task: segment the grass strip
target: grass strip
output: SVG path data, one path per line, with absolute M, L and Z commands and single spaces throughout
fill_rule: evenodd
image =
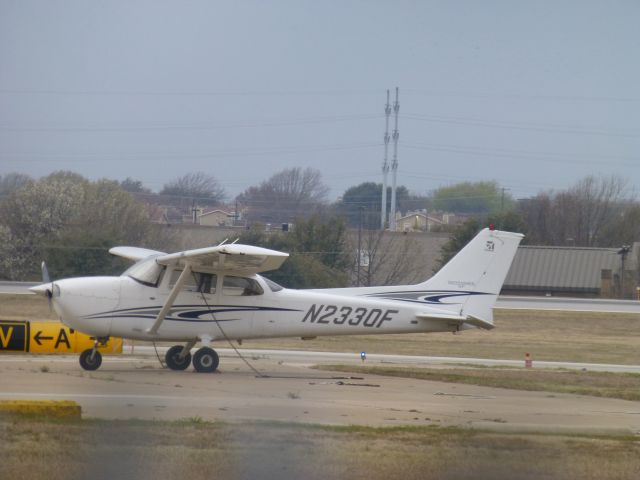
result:
M 576 370 L 498 369 L 468 368 L 435 369 L 431 368 L 343 365 L 317 365 L 312 367 L 321 370 L 379 375 L 473 385 L 518 390 L 576 394 L 636 401 L 640 399 L 640 374 L 585 371 Z

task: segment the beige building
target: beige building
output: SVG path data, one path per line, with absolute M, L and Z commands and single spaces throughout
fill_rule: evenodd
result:
M 203 226 L 233 226 L 235 217 L 234 213 L 228 212 L 221 210 L 217 209 L 215 210 L 201 213 L 198 217 L 198 223 Z
M 428 216 L 425 212 L 420 211 L 416 212 L 410 212 L 396 220 L 397 231 L 406 232 L 429 232 L 435 226 L 439 226 L 445 224 L 443 220 Z

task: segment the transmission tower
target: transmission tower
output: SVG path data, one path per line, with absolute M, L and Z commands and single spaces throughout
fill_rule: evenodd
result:
M 390 138 L 389 133 L 389 120 L 391 112 L 391 107 L 389 102 L 390 98 L 390 93 L 387 89 L 387 101 L 385 107 L 386 125 L 384 137 L 384 157 L 382 169 L 383 177 L 381 213 L 381 230 L 385 230 L 387 219 L 387 181 L 389 169 L 388 158 L 388 147 Z
M 393 131 L 392 136 L 394 143 L 394 147 L 392 165 L 391 164 L 392 178 L 391 205 L 389 215 L 389 228 L 392 232 L 396 230 L 396 182 L 398 163 L 398 141 L 399 137 L 398 122 L 398 115 L 400 106 L 399 103 L 399 88 L 396 86 L 396 98 L 393 107 L 395 118 L 395 127 Z

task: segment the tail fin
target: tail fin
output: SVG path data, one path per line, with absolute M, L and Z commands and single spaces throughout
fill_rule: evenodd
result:
M 434 293 L 429 297 L 442 308 L 453 311 L 458 315 L 490 324 L 494 323 L 492 309 L 506 277 L 523 234 L 492 230 L 485 228 L 431 278 L 418 285 Z

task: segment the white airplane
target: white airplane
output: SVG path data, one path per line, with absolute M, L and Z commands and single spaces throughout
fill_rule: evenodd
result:
M 64 325 L 96 337 L 95 347 L 80 353 L 80 365 L 87 370 L 96 370 L 103 361 L 97 347 L 113 336 L 139 340 L 185 342 L 169 349 L 165 356 L 167 366 L 174 370 L 184 370 L 192 363 L 197 372 L 214 372 L 219 364 L 218 354 L 208 346 L 212 341 L 283 337 L 307 338 L 326 335 L 441 332 L 464 330 L 470 328 L 493 329 L 492 309 L 522 238 L 521 234 L 484 229 L 436 274 L 425 282 L 413 285 L 302 290 L 287 289 L 258 274 L 280 267 L 289 254 L 253 246 L 228 244 L 170 254 L 136 247 L 114 247 L 109 252 L 137 262 L 118 277 L 81 277 L 50 282 L 43 264 L 44 284 L 31 288 L 33 292 L 47 296 Z M 198 341 L 204 345 L 191 357 L 190 351 Z

